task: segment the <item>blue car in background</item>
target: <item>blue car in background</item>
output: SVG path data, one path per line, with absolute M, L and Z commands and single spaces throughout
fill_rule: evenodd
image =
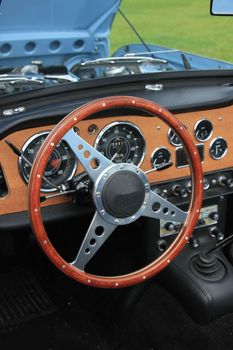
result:
M 0 0 L 0 346 L 1 350 L 31 349 L 162 350 L 232 349 L 233 311 L 233 227 L 232 223 L 233 195 L 233 63 L 205 57 L 195 54 L 146 42 L 121 9 L 122 0 L 56 0 L 26 1 Z M 136 35 L 139 43 L 129 43 L 110 54 L 110 32 L 117 12 L 121 15 Z M 211 0 L 210 15 L 233 15 L 232 1 Z

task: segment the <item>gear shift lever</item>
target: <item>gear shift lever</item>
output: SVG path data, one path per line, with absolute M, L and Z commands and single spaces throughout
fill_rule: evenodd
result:
M 225 239 L 218 243 L 212 248 L 204 252 L 204 251 L 200 252 L 192 261 L 192 268 L 193 272 L 201 278 L 205 279 L 209 281 L 216 281 L 221 280 L 224 276 L 226 272 L 225 267 L 221 261 L 214 253 L 220 249 L 226 246 L 232 242 L 233 240 L 233 234 L 232 234 Z

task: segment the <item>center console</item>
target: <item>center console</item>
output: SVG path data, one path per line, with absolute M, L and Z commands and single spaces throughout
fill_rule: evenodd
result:
M 227 220 L 228 200 L 229 196 L 233 193 L 233 172 L 230 168 L 229 170 L 206 174 L 204 178 L 204 192 L 202 209 L 194 231 L 192 236 L 185 248 L 180 254 L 161 275 L 162 283 L 179 298 L 181 302 L 193 319 L 200 323 L 207 323 L 220 316 L 228 313 L 233 312 L 233 247 L 230 243 L 226 248 L 216 250 L 212 253 L 209 252 L 221 243 L 219 242 L 224 242 L 232 232 L 227 232 L 226 224 Z M 154 191 L 183 209 L 187 209 L 191 193 L 191 178 L 186 178 L 175 182 L 171 182 L 156 184 Z M 164 251 L 180 230 L 180 224 L 173 221 L 165 221 L 161 220 L 158 228 L 159 234 L 157 246 L 157 250 Z

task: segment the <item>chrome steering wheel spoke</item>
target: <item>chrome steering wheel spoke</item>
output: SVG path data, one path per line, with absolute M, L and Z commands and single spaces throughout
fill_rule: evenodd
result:
M 180 209 L 176 206 L 167 200 L 163 198 L 151 190 L 149 200 L 143 213 L 142 216 L 144 216 L 157 219 L 162 219 L 166 221 L 174 221 L 182 223 L 184 222 L 188 214 L 188 213 Z
M 78 135 L 77 135 L 73 129 L 71 129 L 62 137 L 68 144 L 78 159 L 81 163 L 92 180 L 95 182 L 99 176 L 105 169 L 113 164 L 113 163 L 104 156 L 93 147 L 90 145 Z
M 79 269 L 84 271 L 85 267 L 87 264 L 110 236 L 117 226 L 118 225 L 111 224 L 102 219 L 101 215 L 96 211 L 96 212 L 89 227 L 75 260 L 70 264 L 73 265 Z

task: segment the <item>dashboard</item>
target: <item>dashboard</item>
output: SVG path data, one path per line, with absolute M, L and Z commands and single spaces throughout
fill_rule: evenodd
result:
M 113 162 L 129 162 L 139 166 L 148 173 L 149 181 L 153 184 L 181 179 L 190 175 L 187 159 L 180 141 L 170 128 L 156 117 L 141 115 L 114 115 L 110 115 L 81 121 L 76 127 L 76 132 Z M 5 184 L 5 191 L 1 189 L 1 215 L 19 212 L 27 210 L 27 183 L 29 179 L 31 164 L 41 144 L 54 125 L 49 125 L 29 128 L 14 132 L 0 141 L 0 152 L 1 156 L 0 163 L 3 181 L 2 179 L 1 184 Z M 233 167 L 233 139 L 231 131 L 233 106 L 220 108 L 176 114 L 186 127 L 191 137 L 197 146 L 201 158 L 204 173 L 212 172 Z M 80 173 L 84 170 L 63 140 L 57 146 L 46 169 L 45 176 L 48 180 L 43 182 L 42 189 L 45 193 L 56 191 L 57 187 Z M 23 156 L 18 158 L 6 144 L 5 140 L 10 141 L 21 150 Z M 70 197 L 65 196 L 51 199 L 48 203 L 43 203 L 44 206 L 70 201 Z
M 27 195 L 31 164 L 40 146 L 51 129 L 67 114 L 84 103 L 113 93 L 138 96 L 155 101 L 173 112 L 176 117 L 182 121 L 197 147 L 201 158 L 204 175 L 204 192 L 202 206 L 196 226 L 188 243 L 176 259 L 164 272 L 164 282 L 182 302 L 195 320 L 207 322 L 233 309 L 232 295 L 233 291 L 233 244 L 229 245 L 226 250 L 217 252 L 218 260 L 223 262 L 225 277 L 220 279 L 214 274 L 212 282 L 207 279 L 212 277 L 212 269 L 206 278 L 206 268 L 203 274 L 193 265 L 199 253 L 212 248 L 229 236 L 232 231 L 231 221 L 233 185 L 233 153 L 232 120 L 233 110 L 231 77 L 226 73 L 227 77 L 215 80 L 208 86 L 206 79 L 202 80 L 186 77 L 191 73 L 185 72 L 185 81 L 165 81 L 161 92 L 145 91 L 145 81 L 134 85 L 120 84 L 119 89 L 108 91 L 103 87 L 88 89 L 88 99 L 86 91 L 73 91 L 66 94 L 62 91 L 60 99 L 55 95 L 32 98 L 19 103 L 25 107 L 25 113 L 4 117 L 4 111 L 10 107 L 19 107 L 18 101 L 7 101 L 5 107 L 0 107 L 0 196 L 0 231 L 5 232 L 22 232 L 29 227 Z M 123 109 L 109 110 L 82 121 L 75 126 L 75 132 L 114 162 L 132 162 L 141 168 L 147 174 L 152 190 L 182 210 L 187 210 L 190 199 L 192 182 L 185 152 L 178 138 L 169 127 L 156 116 L 146 115 L 138 109 Z M 65 141 L 61 141 L 55 149 L 45 171 L 45 179 L 42 184 L 41 197 L 51 197 L 41 203 L 44 222 L 53 228 L 59 228 L 59 223 L 85 223 L 93 213 L 93 209 L 89 202 L 82 198 L 79 192 L 74 195 L 64 195 L 55 197 L 57 188 L 70 181 L 77 190 L 76 184 L 83 185 L 83 166 L 74 156 Z M 149 261 L 152 257 L 160 255 L 171 245 L 181 228 L 181 224 L 170 219 L 158 220 L 143 218 L 123 228 L 121 232 L 132 232 L 132 236 L 123 234 L 127 241 L 126 247 L 132 248 L 132 239 L 137 232 L 141 240 L 143 230 L 145 260 Z M 21 158 L 15 154 L 5 141 L 11 142 L 21 153 Z M 78 229 L 80 234 L 84 234 L 82 224 Z M 119 238 L 119 251 L 123 248 Z M 75 230 L 75 238 L 80 239 Z
M 185 248 L 163 273 L 163 281 L 181 301 L 194 319 L 207 322 L 233 310 L 232 294 L 233 290 L 233 243 L 216 253 L 218 260 L 223 262 L 225 278 L 208 281 L 205 270 L 201 276 L 193 264 L 199 253 L 212 248 L 229 237 L 232 231 L 233 159 L 233 138 L 232 133 L 233 97 L 232 72 L 187 72 L 182 76 L 178 75 L 175 80 L 174 74 L 146 79 L 139 80 L 133 77 L 118 81 L 111 86 L 107 85 L 102 80 L 94 86 L 85 85 L 59 90 L 46 90 L 47 95 L 40 90 L 27 93 L 20 101 L 17 96 L 8 97 L 0 109 L 0 231 L 7 234 L 15 232 L 18 240 L 18 233 L 27 230 L 31 233 L 29 225 L 27 195 L 31 164 L 37 152 L 47 135 L 60 120 L 71 111 L 87 102 L 103 97 L 116 95 L 140 97 L 158 103 L 171 111 L 186 127 L 200 154 L 204 175 L 204 189 L 202 206 L 196 226 Z M 114 162 L 131 162 L 137 165 L 147 174 L 152 190 L 179 208 L 186 211 L 190 202 L 192 184 L 186 154 L 179 140 L 172 130 L 156 116 L 147 115 L 142 111 L 135 109 L 118 108 L 104 111 L 78 123 L 74 129 L 80 136 Z M 74 156 L 65 141 L 61 141 L 55 149 L 46 169 L 40 197 L 51 197 L 41 203 L 44 223 L 56 231 L 60 224 L 84 224 L 77 227 L 79 234 L 74 235 L 75 240 L 85 233 L 85 224 L 93 214 L 93 208 L 90 204 L 90 190 L 87 196 L 87 201 L 76 191 L 75 195 L 65 195 L 54 197 L 57 193 L 57 188 L 69 182 L 77 189 L 76 185 L 83 185 L 84 181 L 83 166 Z M 139 243 L 143 235 L 143 249 L 146 261 L 161 254 L 171 245 L 181 228 L 181 224 L 170 219 L 157 220 L 145 217 L 118 230 L 124 234 L 125 230 L 133 235 L 119 235 L 119 252 L 123 247 L 121 237 L 125 237 L 127 260 L 129 250 L 134 242 L 135 233 L 138 233 Z M 154 91 L 146 89 L 148 81 L 152 84 L 163 84 L 163 90 Z M 21 153 L 21 158 L 15 154 L 5 141 L 11 142 Z M 24 112 L 18 113 L 20 106 L 24 106 Z M 66 248 L 61 242 L 61 251 Z M 136 239 L 134 248 L 137 253 Z M 9 111 L 14 114 L 6 115 Z

